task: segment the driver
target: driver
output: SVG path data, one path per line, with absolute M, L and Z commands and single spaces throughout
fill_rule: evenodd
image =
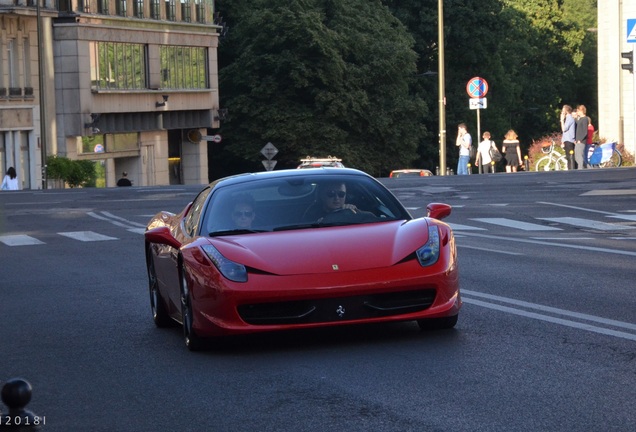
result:
M 319 186 L 318 195 L 318 201 L 310 206 L 305 214 L 304 220 L 318 220 L 331 213 L 347 209 L 356 214 L 359 211 L 355 205 L 345 203 L 347 192 L 345 182 L 337 182 L 332 182 Z

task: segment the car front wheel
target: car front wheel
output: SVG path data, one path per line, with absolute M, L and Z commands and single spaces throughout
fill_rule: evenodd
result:
M 189 286 L 186 275 L 185 267 L 183 263 L 180 270 L 181 288 L 181 305 L 184 339 L 187 348 L 191 351 L 200 351 L 203 347 L 202 339 L 197 336 L 193 328 L 193 323 L 192 300 Z
M 156 326 L 160 328 L 168 327 L 173 324 L 172 320 L 169 315 L 162 298 L 159 292 L 156 272 L 152 255 L 149 253 L 147 256 L 147 266 L 149 285 L 150 302 L 153 319 Z

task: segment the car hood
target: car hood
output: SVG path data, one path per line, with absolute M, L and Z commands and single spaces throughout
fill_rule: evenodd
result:
M 279 275 L 287 275 L 333 273 L 334 269 L 341 271 L 352 271 L 390 266 L 402 260 L 427 242 L 428 236 L 427 219 L 421 218 L 408 221 L 392 221 L 379 223 L 273 232 L 211 238 L 207 239 L 228 259 L 258 270 Z

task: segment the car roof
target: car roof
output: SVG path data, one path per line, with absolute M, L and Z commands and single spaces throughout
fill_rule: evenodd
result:
M 210 183 L 210 187 L 216 187 L 247 183 L 253 181 L 265 179 L 288 178 L 314 176 L 326 176 L 343 175 L 368 177 L 373 178 L 368 174 L 359 170 L 350 168 L 322 167 L 309 170 L 287 169 L 286 170 L 268 171 L 238 174 L 222 178 Z

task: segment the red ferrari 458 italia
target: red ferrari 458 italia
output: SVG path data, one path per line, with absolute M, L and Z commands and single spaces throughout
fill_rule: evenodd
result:
M 321 168 L 310 170 L 283 170 L 239 175 L 217 180 L 201 191 L 181 213 L 160 212 L 151 219 L 144 235 L 152 315 L 156 325 L 161 328 L 178 321 L 183 327 L 185 343 L 190 350 L 201 349 L 207 339 L 221 336 L 299 328 L 414 320 L 423 328 L 450 328 L 456 325 L 461 304 L 455 240 L 451 228 L 440 220 L 451 214 L 451 207 L 445 204 L 429 203 L 427 217 L 413 218 L 396 197 L 374 178 L 360 171 L 344 168 Z

